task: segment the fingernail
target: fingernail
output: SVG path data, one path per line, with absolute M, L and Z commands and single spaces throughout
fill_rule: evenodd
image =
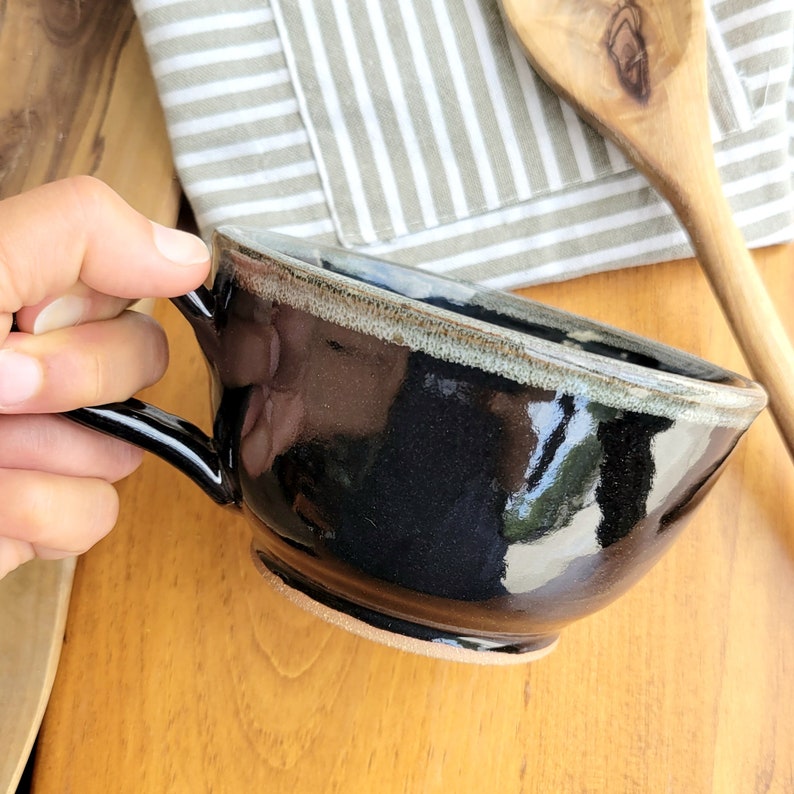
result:
M 67 295 L 57 299 L 44 308 L 39 314 L 34 322 L 33 329 L 33 334 L 41 334 L 51 331 L 71 327 L 78 324 L 84 315 L 87 301 L 77 296 Z
M 177 264 L 190 266 L 204 262 L 209 258 L 209 252 L 205 243 L 198 237 L 192 234 L 164 226 L 152 221 L 154 241 L 157 248 L 164 257 Z
M 42 368 L 38 360 L 30 356 L 11 350 L 1 350 L 0 355 L 0 407 L 12 407 L 29 399 L 39 392 L 43 383 L 43 373 Z

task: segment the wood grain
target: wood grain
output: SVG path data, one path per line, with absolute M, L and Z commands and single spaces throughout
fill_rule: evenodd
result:
M 37 735 L 56 672 L 66 620 L 75 563 L 74 559 L 56 561 L 34 561 L 18 569 L 0 580 L 0 748 L 0 793 L 13 794 L 16 790 Z
M 790 671 L 794 650 L 794 471 L 768 416 L 763 415 L 742 442 L 726 472 L 670 554 L 627 596 L 598 614 L 568 628 L 552 655 L 529 666 L 482 668 L 422 658 L 382 647 L 324 624 L 274 593 L 256 576 L 248 555 L 248 529 L 237 513 L 215 506 L 164 464 L 153 458 L 121 486 L 123 511 L 117 530 L 79 562 L 64 654 L 40 742 L 35 792 L 195 792 L 204 791 L 343 792 L 713 792 L 717 794 L 794 791 L 794 679 Z M 677 344 L 728 366 L 741 367 L 741 357 L 700 272 L 692 261 L 603 274 L 530 291 L 534 297 Z M 167 304 L 158 310 L 172 340 L 174 359 L 165 380 L 145 396 L 207 427 L 205 368 L 187 326 Z M 757 260 L 775 295 L 788 296 L 794 286 L 793 247 L 759 252 Z
M 769 392 L 770 408 L 794 462 L 794 347 L 757 272 L 722 188 L 712 146 L 707 78 L 707 41 L 704 0 L 596 0 L 585 5 L 575 0 L 504 0 L 503 9 L 534 67 L 554 91 L 566 99 L 583 118 L 616 144 L 671 204 L 684 228 L 752 372 Z
M 0 91 L 0 198 L 9 196 L 43 183 L 74 174 L 93 174 L 119 191 L 129 203 L 152 218 L 171 224 L 176 220 L 180 195 L 160 108 L 139 31 L 130 4 L 102 0 L 83 0 L 73 3 L 50 0 L 20 0 L 14 3 L 0 2 L 0 69 L 7 78 Z

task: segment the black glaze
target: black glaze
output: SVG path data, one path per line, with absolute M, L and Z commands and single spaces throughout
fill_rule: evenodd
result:
M 504 638 L 488 643 L 482 638 L 470 638 L 438 628 L 402 619 L 366 608 L 350 601 L 344 601 L 326 590 L 318 587 L 304 576 L 284 564 L 259 552 L 257 556 L 260 563 L 271 573 L 275 575 L 290 587 L 333 609 L 347 614 L 377 629 L 410 637 L 428 642 L 437 643 L 466 650 L 483 651 L 489 649 L 509 654 L 521 654 L 541 651 L 556 641 L 557 635 L 553 634 L 536 637 L 532 636 L 523 636 L 514 640 Z
M 211 369 L 215 415 L 212 439 L 183 421 L 137 402 L 71 412 L 70 417 L 154 451 L 178 467 L 218 502 L 242 505 L 251 519 L 257 556 L 274 574 L 315 599 L 377 627 L 435 642 L 514 653 L 542 648 L 569 622 L 609 603 L 642 575 L 663 553 L 705 491 L 743 430 L 611 407 L 579 395 L 521 384 L 505 377 L 370 336 L 243 288 L 234 274 L 241 261 L 255 258 L 259 270 L 280 273 L 282 256 L 263 257 L 220 236 L 215 239 L 218 270 L 212 292 L 203 289 L 174 301 L 193 327 Z M 738 377 L 696 359 L 605 331 L 577 340 L 553 311 L 538 306 L 535 320 L 524 322 L 481 305 L 467 305 L 444 297 L 445 281 L 376 265 L 345 256 L 338 264 L 320 259 L 317 268 L 336 269 L 398 293 L 403 283 L 423 294 L 425 302 L 622 361 L 630 361 L 656 371 L 680 371 L 707 380 L 738 384 Z M 289 255 L 314 262 L 312 248 L 273 235 L 271 247 L 282 245 Z
M 229 465 L 228 456 L 222 452 L 226 440 L 216 427 L 215 438 L 208 437 L 200 428 L 178 417 L 133 398 L 124 402 L 81 408 L 68 412 L 64 415 L 78 423 L 124 440 L 159 456 L 188 476 L 218 504 L 239 504 L 239 490 L 233 478 L 234 465 Z M 198 290 L 176 298 L 172 301 L 190 322 L 197 334 L 210 337 L 215 335 L 214 314 L 215 296 L 201 286 Z M 220 446 L 215 439 L 221 439 Z
M 134 398 L 124 402 L 81 408 L 68 412 L 64 415 L 78 423 L 124 440 L 159 456 L 179 469 L 194 481 L 215 501 L 220 504 L 239 503 L 239 496 L 236 488 L 230 478 L 230 471 L 222 466 L 214 441 L 195 426 L 155 407 Z

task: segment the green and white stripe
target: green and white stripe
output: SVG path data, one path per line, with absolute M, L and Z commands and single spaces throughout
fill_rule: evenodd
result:
M 165 114 L 178 172 L 205 236 L 222 223 L 252 225 L 353 248 L 432 270 L 507 288 L 690 254 L 689 243 L 667 206 L 615 148 L 586 125 L 535 76 L 502 20 L 495 0 L 134 0 Z M 737 218 L 751 246 L 794 238 L 792 179 L 794 156 L 794 0 L 710 0 L 707 12 L 712 133 L 723 180 Z

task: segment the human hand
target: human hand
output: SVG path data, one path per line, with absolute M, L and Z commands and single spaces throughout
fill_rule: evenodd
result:
M 81 407 L 122 400 L 161 378 L 168 360 L 167 342 L 160 326 L 148 316 L 126 309 L 136 298 L 177 296 L 199 285 L 209 273 L 209 256 L 205 244 L 196 237 L 155 224 L 136 212 L 103 183 L 86 176 L 55 182 L 0 202 L 0 577 L 33 557 L 53 559 L 82 553 L 113 528 L 118 514 L 118 499 L 113 483 L 134 471 L 142 459 L 141 451 L 52 414 Z

